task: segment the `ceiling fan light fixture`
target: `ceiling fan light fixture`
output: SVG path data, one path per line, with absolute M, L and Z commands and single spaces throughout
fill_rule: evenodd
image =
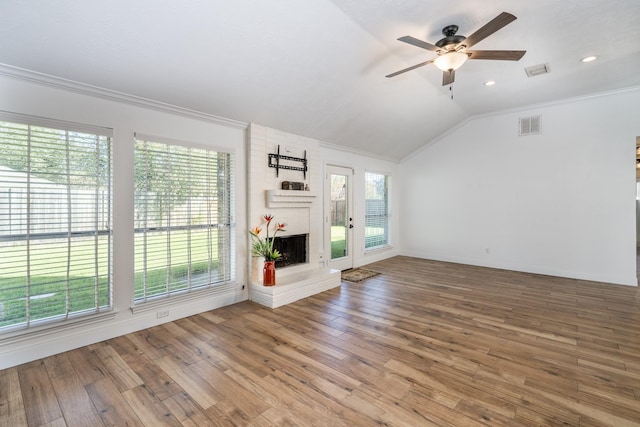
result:
M 456 70 L 461 67 L 468 58 L 468 55 L 464 53 L 456 51 L 451 51 L 437 57 L 434 61 L 434 65 L 438 68 L 443 71 Z

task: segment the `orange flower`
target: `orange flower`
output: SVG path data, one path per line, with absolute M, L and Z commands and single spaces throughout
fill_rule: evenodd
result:
M 275 228 L 273 231 L 273 236 L 270 236 L 270 231 L 269 227 L 274 217 L 272 214 L 265 214 L 263 217 L 267 224 L 265 228 L 266 232 L 266 237 L 262 238 L 260 234 L 264 229 L 257 226 L 249 230 L 252 241 L 252 245 L 251 252 L 253 256 L 262 256 L 267 261 L 273 261 L 281 257 L 281 253 L 276 249 L 274 249 L 274 238 L 278 232 L 285 232 L 286 223 L 276 223 Z

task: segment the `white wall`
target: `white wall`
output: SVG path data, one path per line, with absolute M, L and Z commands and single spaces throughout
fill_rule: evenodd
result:
M 400 218 L 402 214 L 399 208 L 400 193 L 398 178 L 398 163 L 368 156 L 350 151 L 344 150 L 332 145 L 320 143 L 320 156 L 323 160 L 325 169 L 327 165 L 346 167 L 354 170 L 352 189 L 354 202 L 353 210 L 354 224 L 354 268 L 394 256 L 399 254 L 401 241 L 399 229 Z M 391 222 L 390 233 L 391 247 L 369 251 L 364 250 L 365 239 L 364 232 L 365 202 L 365 172 L 384 173 L 391 176 Z M 324 252 L 324 257 L 327 262 L 330 255 L 330 246 L 327 246 L 329 237 L 325 235 L 322 240 L 327 248 Z M 325 214 L 321 219 L 326 221 L 327 211 L 323 194 L 323 207 Z
M 439 140 L 404 160 L 400 167 L 402 253 L 411 256 L 636 286 L 635 209 L 635 137 L 640 134 L 640 89 L 542 106 L 472 119 Z M 518 137 L 518 117 L 540 114 L 542 119 L 542 134 Z
M 114 313 L 94 322 L 83 322 L 59 328 L 34 331 L 18 336 L 3 336 L 0 340 L 0 369 L 152 326 L 165 322 L 247 299 L 246 278 L 246 201 L 244 189 L 246 185 L 245 154 L 246 124 L 224 120 L 161 106 L 155 108 L 138 106 L 125 102 L 118 102 L 118 95 L 97 91 L 95 96 L 86 94 L 87 88 L 78 87 L 77 91 L 56 87 L 59 82 L 49 78 L 49 86 L 28 81 L 30 75 L 26 73 L 23 78 L 14 78 L 0 69 L 0 110 L 107 127 L 114 129 L 114 214 L 113 237 Z M 150 310 L 132 313 L 133 277 L 133 136 L 135 132 L 192 142 L 230 150 L 236 153 L 237 180 L 236 219 L 237 249 L 236 260 L 237 282 L 224 287 L 224 291 L 199 294 L 199 298 L 172 300 L 170 304 L 152 304 Z M 158 310 L 169 310 L 169 316 L 158 320 L 157 315 Z M 141 105 L 146 103 L 139 99 Z

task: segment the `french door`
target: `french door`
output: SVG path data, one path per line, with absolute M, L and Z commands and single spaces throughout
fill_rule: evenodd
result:
M 329 267 L 342 270 L 353 268 L 353 228 L 352 183 L 353 169 L 335 166 L 327 166 L 325 189 L 326 210 L 325 215 L 325 236 L 329 236 L 325 246 L 330 249 Z

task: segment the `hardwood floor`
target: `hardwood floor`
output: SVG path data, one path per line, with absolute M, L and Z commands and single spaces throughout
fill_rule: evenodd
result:
M 208 312 L 23 365 L 0 372 L 0 426 L 100 426 L 105 425 L 238 426 L 480 426 L 640 426 L 640 292 L 635 288 L 398 257 L 366 266 L 382 274 L 359 283 L 344 282 L 340 288 L 273 310 L 246 302 Z

